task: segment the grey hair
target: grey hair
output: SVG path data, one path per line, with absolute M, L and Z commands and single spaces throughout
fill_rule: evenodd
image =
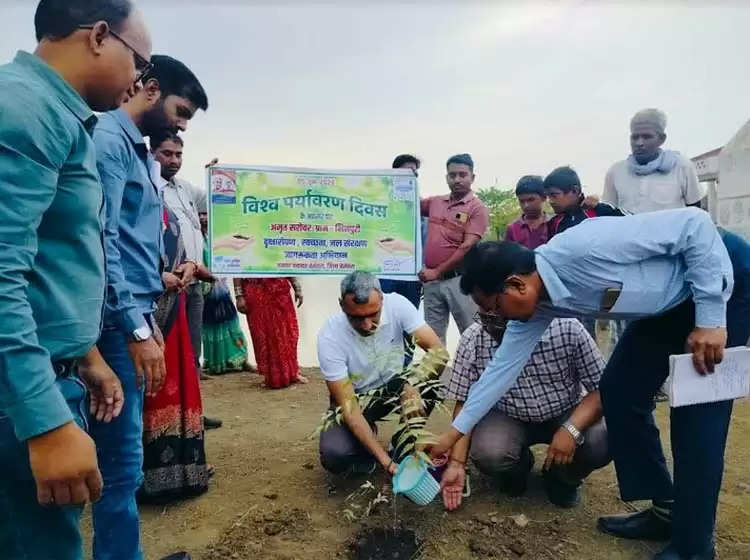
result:
M 655 127 L 661 134 L 665 133 L 667 122 L 666 114 L 662 110 L 655 108 L 647 108 L 639 111 L 633 116 L 630 123 L 631 129 L 638 124 L 647 124 Z
M 367 272 L 361 271 L 356 271 L 344 277 L 341 282 L 341 297 L 342 301 L 348 295 L 353 295 L 354 302 L 358 304 L 363 304 L 369 301 L 371 291 L 376 290 L 382 293 L 380 283 L 377 277 Z

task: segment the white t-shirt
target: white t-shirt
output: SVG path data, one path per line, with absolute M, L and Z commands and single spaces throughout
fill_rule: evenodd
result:
M 631 171 L 626 160 L 615 163 L 606 174 L 602 200 L 629 213 L 636 214 L 660 210 L 681 208 L 696 203 L 706 196 L 707 188 L 699 182 L 693 162 L 678 154 L 678 164 L 667 174 L 657 172 L 647 175 L 637 175 Z
M 337 381 L 349 378 L 352 382 L 356 392 L 361 393 L 384 385 L 396 374 L 402 372 L 404 360 L 403 333 L 411 334 L 426 323 L 419 311 L 404 297 L 395 293 L 384 294 L 380 325 L 375 333 L 366 337 L 359 334 L 353 329 L 344 313 L 339 311 L 328 319 L 318 334 L 317 347 L 319 365 L 326 381 Z

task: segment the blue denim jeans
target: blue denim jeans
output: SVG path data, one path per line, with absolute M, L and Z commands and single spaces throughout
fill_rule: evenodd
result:
M 11 420 L 0 412 L 0 557 L 10 560 L 54 559 L 58 560 L 79 560 L 83 558 L 81 537 L 79 531 L 79 520 L 82 508 L 76 507 L 41 507 L 37 501 L 36 486 L 29 464 L 27 444 L 17 441 Z M 76 421 L 83 429 L 87 429 L 86 390 L 84 384 L 75 376 L 57 379 L 56 384 L 66 399 Z
M 142 442 L 142 416 L 144 391 L 137 387 L 135 369 L 128 350 L 127 337 L 120 331 L 113 328 L 105 328 L 98 343 L 101 354 L 120 379 L 124 393 L 124 407 L 119 417 L 108 424 L 93 422 L 91 432 L 97 447 L 99 466 L 104 482 L 104 486 L 101 500 L 93 506 L 94 541 L 93 546 L 93 556 L 95 560 L 139 560 L 143 557 L 140 543 L 139 518 L 135 494 L 142 482 L 143 447 Z

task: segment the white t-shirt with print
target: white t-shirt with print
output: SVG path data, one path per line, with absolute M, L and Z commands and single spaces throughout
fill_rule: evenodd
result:
M 352 382 L 356 392 L 361 393 L 384 385 L 396 374 L 402 372 L 404 359 L 403 332 L 411 334 L 426 323 L 421 314 L 405 297 L 395 293 L 384 294 L 380 323 L 375 333 L 369 336 L 362 336 L 353 329 L 343 311 L 339 311 L 328 319 L 318 334 L 317 347 L 319 365 L 326 381 L 337 381 L 349 378 Z

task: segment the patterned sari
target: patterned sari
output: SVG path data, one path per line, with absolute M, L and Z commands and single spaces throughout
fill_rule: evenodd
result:
M 140 502 L 164 503 L 173 500 L 199 495 L 207 490 L 209 478 L 206 465 L 202 420 L 202 406 L 199 383 L 188 326 L 184 293 L 176 294 L 166 294 L 160 299 L 157 317 L 165 339 L 166 378 L 163 388 L 154 396 L 145 396 L 143 420 L 144 428 L 144 481 L 138 495 Z M 173 270 L 185 259 L 177 218 L 166 209 L 164 239 L 167 261 L 165 270 Z
M 245 369 L 247 365 L 247 343 L 239 322 L 238 314 L 225 280 L 220 279 L 210 285 L 204 283 L 204 306 L 202 336 L 203 340 L 203 367 L 205 372 L 211 374 L 221 374 Z M 204 262 L 207 266 L 207 243 L 204 252 Z
M 265 376 L 266 386 L 274 389 L 287 387 L 298 380 L 299 372 L 297 349 L 299 331 L 295 306 L 292 298 L 290 278 L 258 278 L 242 280 L 242 285 L 246 308 L 246 314 L 259 374 Z

